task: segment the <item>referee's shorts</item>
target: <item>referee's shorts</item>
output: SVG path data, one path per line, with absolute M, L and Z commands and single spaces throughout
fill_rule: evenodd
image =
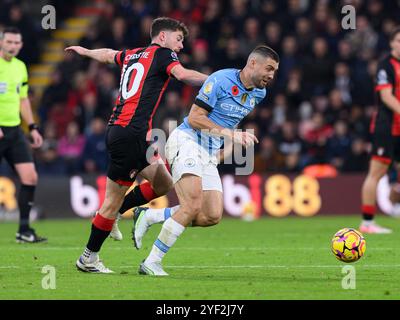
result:
M 7 162 L 12 166 L 16 164 L 33 162 L 33 157 L 30 150 L 27 140 L 20 126 L 8 127 L 0 126 L 4 136 L 0 140 L 0 163 L 2 158 L 6 158 Z

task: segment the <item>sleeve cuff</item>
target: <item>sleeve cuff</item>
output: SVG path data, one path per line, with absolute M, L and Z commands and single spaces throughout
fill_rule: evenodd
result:
M 124 58 L 125 60 L 125 50 L 121 51 L 120 51 L 115 54 L 114 59 L 115 63 L 119 65 L 120 67 L 123 63 Z
M 195 100 L 195 104 L 200 107 L 204 109 L 209 112 L 211 112 L 213 108 L 209 105 L 203 101 L 197 98 Z
M 392 84 L 381 84 L 383 85 L 379 85 L 375 86 L 375 91 L 379 91 L 384 89 L 387 88 L 391 88 L 393 87 Z
M 179 61 L 175 61 L 171 63 L 167 66 L 166 71 L 169 76 L 171 75 L 171 69 L 177 65 L 181 63 Z

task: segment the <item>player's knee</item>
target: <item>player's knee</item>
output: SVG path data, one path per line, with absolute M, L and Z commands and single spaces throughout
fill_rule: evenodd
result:
M 201 202 L 199 203 L 196 202 L 190 205 L 190 211 L 192 212 L 193 216 L 195 216 L 199 214 L 200 214 L 201 210 Z
M 38 175 L 36 171 L 34 170 L 32 170 L 32 171 L 25 174 L 21 177 L 21 183 L 25 185 L 29 185 L 36 186 L 38 182 Z
M 370 179 L 375 180 L 373 181 L 377 181 L 379 180 L 385 175 L 386 171 L 382 170 L 373 170 L 371 171 L 370 171 L 368 175 Z
M 205 223 L 206 226 L 211 226 L 215 225 L 219 223 L 222 217 L 220 216 L 210 216 L 206 218 Z
M 215 208 L 216 209 L 211 211 L 206 218 L 207 222 L 207 225 L 210 226 L 215 225 L 219 223 L 222 217 L 223 209 Z
M 193 218 L 200 214 L 201 210 L 201 198 L 197 199 L 198 198 L 193 198 L 192 201 L 189 202 L 185 205 L 181 205 L 181 211 L 182 209 L 184 213 Z
M 101 210 L 102 214 L 107 218 L 115 218 L 122 204 L 123 199 L 119 199 L 119 201 L 116 201 L 116 199 L 113 199 L 113 201 L 110 201 L 110 200 L 106 198 L 103 203 Z

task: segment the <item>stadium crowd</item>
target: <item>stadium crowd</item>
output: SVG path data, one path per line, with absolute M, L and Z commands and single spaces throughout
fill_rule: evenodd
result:
M 280 54 L 281 62 L 277 78 L 264 101 L 242 122 L 242 128 L 253 128 L 260 141 L 256 148 L 255 171 L 260 173 L 272 171 L 296 172 L 311 164 L 329 163 L 341 172 L 366 172 L 369 156 L 369 124 L 375 110 L 374 77 L 379 59 L 388 52 L 388 34 L 399 22 L 400 6 L 396 1 L 384 0 L 323 1 L 293 0 L 284 1 L 272 0 L 175 0 L 146 1 L 142 0 L 104 2 L 102 15 L 80 41 L 79 45 L 89 48 L 109 47 L 117 50 L 149 45 L 149 28 L 153 19 L 159 16 L 168 16 L 185 22 L 191 32 L 179 57 L 184 66 L 208 73 L 224 68 L 240 68 L 244 66 L 247 55 L 258 44 L 268 44 Z M 68 53 L 52 76 L 51 83 L 44 92 L 37 108 L 45 144 L 36 154 L 37 167 L 40 174 L 88 172 L 104 173 L 107 165 L 107 156 L 104 138 L 107 122 L 117 95 L 119 82 L 119 70 L 117 66 L 101 64 Z M 188 111 L 198 89 L 171 81 L 153 122 L 153 127 L 167 129 L 169 120 L 181 121 Z M 356 29 L 343 30 L 341 9 L 346 3 L 355 6 L 357 14 Z M 30 29 L 12 19 L 14 8 L 0 18 L 0 23 L 19 26 L 26 40 Z M 39 54 L 38 47 L 27 48 L 32 57 Z M 224 165 L 222 170 L 230 171 L 233 167 Z

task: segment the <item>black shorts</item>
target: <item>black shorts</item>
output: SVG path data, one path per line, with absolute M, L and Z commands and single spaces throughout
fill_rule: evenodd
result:
M 393 136 L 390 132 L 378 131 L 373 134 L 373 138 L 372 159 L 373 159 L 389 165 L 394 161 L 396 162 L 400 162 L 400 136 Z
M 147 167 L 157 154 L 157 153 L 148 141 L 146 141 L 146 136 L 139 136 L 133 132 L 129 127 L 109 126 L 106 135 L 106 144 L 109 156 L 109 164 L 107 174 L 108 178 L 121 185 L 130 186 L 135 181 L 137 174 Z
M 1 127 L 4 137 L 0 139 L 0 162 L 4 156 L 10 165 L 10 166 L 14 167 L 15 164 L 24 163 L 28 163 L 33 162 L 32 154 L 26 138 L 20 126 L 16 126 L 14 127 Z

